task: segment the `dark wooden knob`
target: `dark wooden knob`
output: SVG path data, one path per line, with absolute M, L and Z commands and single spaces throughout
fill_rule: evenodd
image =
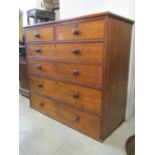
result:
M 43 87 L 43 84 L 39 83 L 36 85 L 41 88 Z
M 43 67 L 39 64 L 38 66 L 37 64 L 37 68 L 41 70 L 42 68 Z
M 72 120 L 76 122 L 77 121 L 79 121 L 80 117 L 76 115 L 72 117 Z
M 44 106 L 44 103 L 42 102 L 38 104 L 42 107 Z
M 72 74 L 76 76 L 80 74 L 79 73 L 78 69 L 74 69 L 72 72 Z
M 72 33 L 75 35 L 78 35 L 79 33 L 79 29 L 76 27 L 72 29 Z
M 35 50 L 38 54 L 39 52 L 40 54 L 41 50 L 40 48 L 36 48 Z
M 80 96 L 80 94 L 78 93 L 74 93 L 73 96 L 74 99 L 78 99 Z
M 35 32 L 34 35 L 36 38 L 39 38 L 40 36 L 39 32 Z
M 73 48 L 72 51 L 73 54 L 78 54 L 79 52 L 80 51 L 76 48 Z

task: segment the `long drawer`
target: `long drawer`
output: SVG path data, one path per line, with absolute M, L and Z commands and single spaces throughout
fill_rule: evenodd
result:
M 33 41 L 52 41 L 53 39 L 53 28 L 51 25 L 50 27 L 40 28 L 31 29 L 26 31 L 25 32 L 25 38 L 26 42 Z
M 102 91 L 95 89 L 89 88 L 71 84 L 56 81 L 43 78 L 34 76 L 30 76 L 30 86 L 31 94 L 35 93 L 34 92 L 42 94 L 53 98 L 64 102 L 79 108 L 82 109 L 84 109 L 90 112 L 95 112 L 93 113 L 99 114 L 101 113 L 102 97 Z
M 64 23 L 62 24 L 56 25 L 55 34 L 56 32 L 56 40 L 62 41 L 63 40 L 78 40 L 83 39 L 81 40 L 90 39 L 99 39 L 104 38 L 104 34 L 105 28 L 104 30 L 105 23 L 104 25 L 104 20 L 97 20 L 95 21 L 79 22 L 68 23 Z
M 99 139 L 100 134 L 99 136 L 101 125 L 101 121 L 99 117 L 92 115 L 86 113 L 78 110 L 74 108 L 69 107 L 60 103 L 41 96 L 39 96 L 35 94 L 31 94 L 31 107 L 45 114 L 50 117 L 54 118 L 64 123 L 69 126 L 81 131 L 97 139 Z
M 98 65 L 82 64 L 77 63 L 61 62 L 49 62 L 41 60 L 29 60 L 28 63 L 29 68 L 29 72 L 32 73 L 46 76 L 60 79 L 64 79 L 69 80 L 76 81 L 84 83 L 98 85 L 102 85 L 102 66 Z
M 30 57 L 37 57 L 51 59 L 57 59 L 83 61 L 98 62 L 102 62 L 105 57 L 104 43 L 71 43 L 73 44 L 68 43 L 66 44 L 32 44 L 27 46 L 27 56 Z

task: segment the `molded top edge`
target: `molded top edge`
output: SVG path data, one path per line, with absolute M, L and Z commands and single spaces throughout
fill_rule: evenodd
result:
M 52 21 L 40 23 L 33 25 L 29 25 L 24 27 L 24 29 L 32 27 L 42 26 L 52 24 L 66 22 L 78 20 L 85 19 L 93 18 L 98 17 L 110 16 L 115 18 L 123 20 L 132 24 L 134 23 L 134 21 L 130 19 L 123 17 L 119 15 L 117 15 L 111 12 L 104 12 L 102 13 L 98 13 L 87 15 L 77 17 L 66 19 L 56 21 Z

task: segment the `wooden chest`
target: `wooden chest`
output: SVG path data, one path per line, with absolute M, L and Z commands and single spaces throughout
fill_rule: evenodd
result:
M 26 46 L 30 83 L 30 95 L 31 107 L 42 113 L 63 123 L 98 140 L 103 140 L 124 121 L 125 116 L 127 93 L 128 77 L 130 50 L 130 46 L 132 27 L 133 21 L 107 12 L 108 13 L 103 13 L 80 17 L 78 18 L 46 23 L 25 27 Z

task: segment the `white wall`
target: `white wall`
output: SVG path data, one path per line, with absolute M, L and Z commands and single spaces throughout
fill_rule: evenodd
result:
M 107 11 L 111 11 L 123 16 L 134 19 L 134 0 L 60 0 L 60 19 L 68 18 L 73 17 L 95 13 Z
M 134 0 L 60 0 L 60 19 L 70 18 L 84 15 L 101 12 L 110 11 L 117 14 L 134 20 Z M 134 81 L 135 83 L 135 72 L 134 67 L 135 69 L 134 58 L 135 54 L 134 47 L 134 30 L 133 28 L 133 33 L 131 47 L 130 66 L 129 73 L 129 77 L 128 96 L 127 103 L 126 118 L 128 118 L 134 115 L 135 109 L 134 93 L 135 87 Z

